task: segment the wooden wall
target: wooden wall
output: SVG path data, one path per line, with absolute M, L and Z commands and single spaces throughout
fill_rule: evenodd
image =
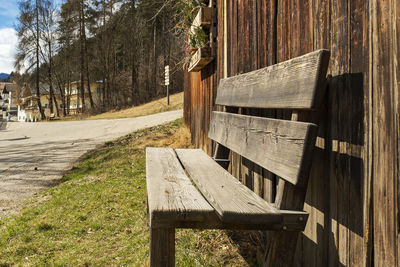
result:
M 400 47 L 400 1 L 393 0 L 217 0 L 218 25 L 217 58 L 201 72 L 186 74 L 185 99 L 185 122 L 190 127 L 194 144 L 211 154 L 213 147 L 207 137 L 209 121 L 218 82 L 221 78 L 235 75 L 286 60 L 320 48 L 331 49 L 329 72 L 332 76 L 324 109 L 313 167 L 304 208 L 311 213 L 307 226 L 298 243 L 296 254 L 296 266 L 400 266 L 400 181 L 400 149 L 400 73 L 398 64 Z M 271 181 L 265 171 L 245 162 L 238 155 L 232 155 L 231 172 L 252 189 L 268 200 L 272 199 Z

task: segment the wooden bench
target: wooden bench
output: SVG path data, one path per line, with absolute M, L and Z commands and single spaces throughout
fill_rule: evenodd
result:
M 295 232 L 295 244 L 299 231 L 303 231 L 309 215 L 302 211 L 317 132 L 317 125 L 309 122 L 298 122 L 300 112 L 305 109 L 309 114 L 317 110 L 322 100 L 326 86 L 326 75 L 329 58 L 329 50 L 320 50 L 265 68 L 221 80 L 217 93 L 215 104 L 223 107 L 226 112 L 239 108 L 245 110 L 251 108 L 266 109 L 292 110 L 291 120 L 268 118 L 217 111 L 212 112 L 209 137 L 217 143 L 213 159 L 200 149 L 146 148 L 146 173 L 148 206 L 150 221 L 150 266 L 174 266 L 175 243 L 175 228 L 228 229 L 242 229 L 275 230 L 280 233 L 290 231 Z M 275 174 L 278 179 L 274 203 L 268 203 L 240 182 L 227 171 L 230 150 Z

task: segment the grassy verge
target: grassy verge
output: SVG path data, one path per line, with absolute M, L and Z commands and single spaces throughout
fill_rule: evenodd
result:
M 91 115 L 80 114 L 72 116 L 62 117 L 59 119 L 64 121 L 79 120 L 86 120 L 109 119 L 128 118 L 149 115 L 157 113 L 175 110 L 183 108 L 183 92 L 181 92 L 170 96 L 170 105 L 167 105 L 167 99 L 163 98 L 138 106 L 130 108 L 119 110 L 115 110 L 104 113 L 99 114 L 90 116 Z
M 28 204 L 20 214 L 0 221 L 0 266 L 43 266 L 47 265 L 88 266 L 148 266 L 149 233 L 145 199 L 145 146 L 189 147 L 190 134 L 181 125 L 181 119 L 169 124 L 140 131 L 110 143 L 84 156 L 79 164 L 66 174 L 59 185 L 42 193 Z M 232 243 L 230 237 L 225 231 L 215 230 L 177 230 L 176 266 L 244 266 L 249 265 L 239 253 L 239 246 Z

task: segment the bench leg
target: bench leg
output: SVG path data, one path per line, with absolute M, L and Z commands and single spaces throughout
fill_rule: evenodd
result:
M 175 266 L 175 229 L 173 228 L 162 229 L 158 228 L 150 228 L 150 266 L 153 267 Z

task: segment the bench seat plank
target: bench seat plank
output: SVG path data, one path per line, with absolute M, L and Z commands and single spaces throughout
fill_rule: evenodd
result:
M 209 133 L 209 137 L 226 147 L 265 168 L 293 184 L 300 184 L 307 180 L 309 167 L 311 160 L 312 150 L 315 145 L 315 140 L 317 132 L 317 125 L 310 123 L 265 118 L 220 112 L 213 111 Z
M 183 223 L 188 222 L 195 223 L 208 221 L 211 218 L 215 218 L 215 211 L 209 204 L 195 187 L 185 173 L 173 149 L 167 148 L 146 148 L 146 176 L 148 204 L 150 219 L 150 226 L 154 228 L 167 225 L 171 227 L 175 226 L 179 226 Z
M 246 224 L 280 224 L 283 219 L 283 214 L 271 204 L 264 200 L 252 191 L 242 184 L 205 153 L 205 152 L 199 149 L 177 149 L 176 152 L 185 169 L 209 203 L 213 206 L 223 223 Z

